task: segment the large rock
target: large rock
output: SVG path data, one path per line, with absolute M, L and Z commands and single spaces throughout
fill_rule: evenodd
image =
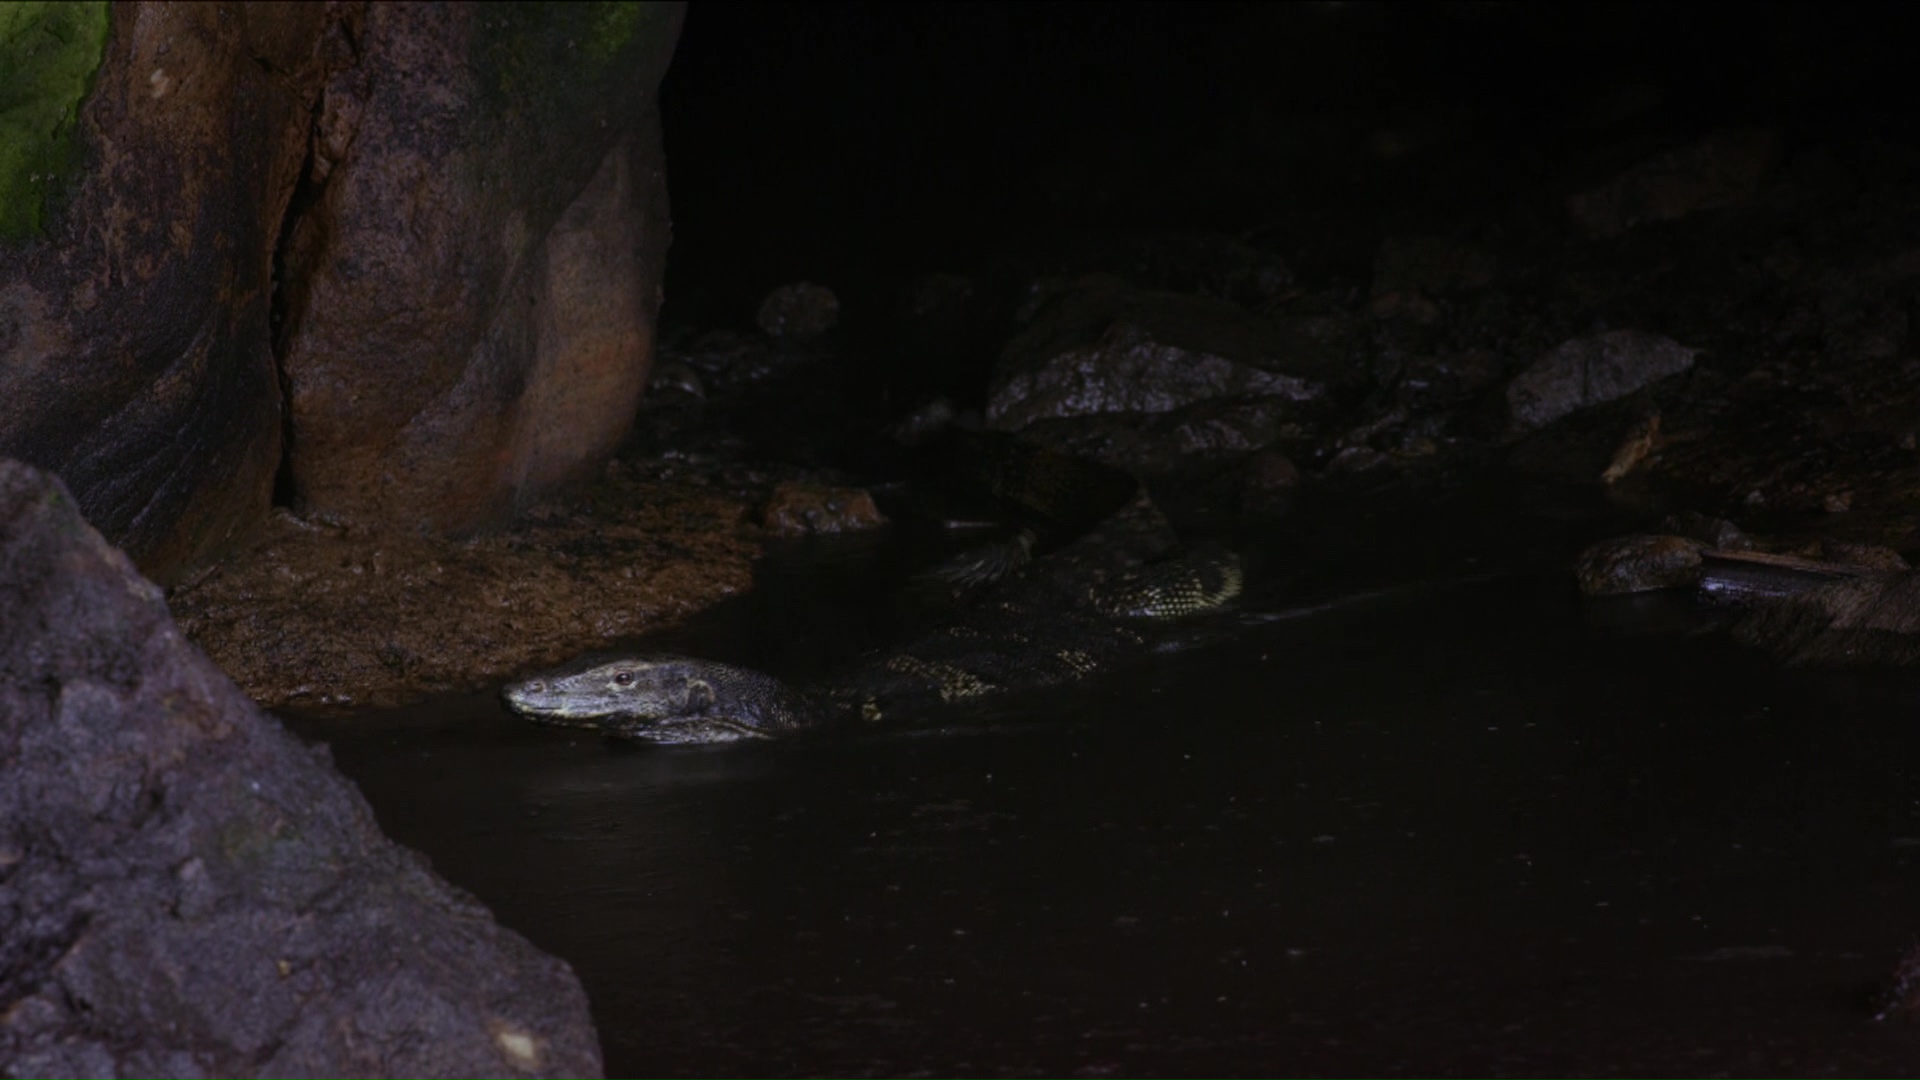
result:
M 598 1075 L 600 1059 L 583 992 L 568 967 L 496 925 L 480 904 L 437 878 L 419 857 L 383 838 L 358 791 L 241 695 L 173 626 L 159 592 L 83 521 L 61 483 L 20 463 L 0 460 L 0 744 L 0 1061 L 8 1075 Z
M 681 4 L 126 4 L 0 4 L 0 452 L 61 474 L 91 522 L 164 582 L 262 522 L 284 464 L 288 492 L 306 509 L 345 518 L 382 518 L 416 527 L 460 529 L 496 519 L 599 462 L 627 428 L 646 371 L 667 228 L 655 91 L 683 14 Z
M 496 521 L 602 460 L 629 428 L 652 354 L 654 319 L 669 228 L 655 93 L 676 39 L 684 5 L 608 3 L 464 5 L 372 3 L 351 27 L 351 60 L 332 72 L 321 99 L 311 167 L 285 257 L 284 373 L 290 400 L 288 479 L 295 509 L 327 516 L 456 531 Z
M 1691 369 L 1697 352 L 1659 335 L 1633 330 L 1620 330 L 1562 343 L 1513 379 L 1506 392 L 1513 428 L 1523 432 L 1541 428 L 1576 412 L 1622 398 L 1654 383 Z
M 9 94 L 0 112 L 0 349 L 0 452 L 61 474 L 90 521 L 163 581 L 258 521 L 267 511 L 280 449 L 279 389 L 269 339 L 273 252 L 306 147 L 307 116 L 321 77 L 314 49 L 327 11 L 321 4 L 219 5 L 130 3 L 115 7 L 110 27 L 105 4 L 10 4 L 0 14 L 0 79 Z
M 1340 375 L 1345 342 L 1316 339 L 1311 329 L 1262 320 L 1230 303 L 1214 299 L 1135 289 L 1116 279 L 1097 275 L 1084 278 L 1038 313 L 1029 327 L 1007 345 L 995 374 L 987 408 L 988 425 L 998 430 L 1025 430 L 1043 422 L 1076 418 L 1117 416 L 1142 425 L 1206 402 L 1267 401 L 1261 424 L 1276 429 L 1325 395 L 1328 381 Z

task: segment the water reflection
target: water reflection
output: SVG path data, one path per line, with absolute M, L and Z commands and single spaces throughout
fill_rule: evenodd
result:
M 936 719 L 929 729 L 696 751 L 633 748 L 517 722 L 482 694 L 353 722 L 301 722 L 363 787 L 389 829 L 583 976 L 614 1074 L 1464 1072 L 1912 1072 L 1920 1058 L 1913 1031 L 1869 1021 L 1868 991 L 1915 932 L 1920 743 L 1911 679 L 1832 680 L 1787 673 L 1715 637 L 1621 632 L 1620 611 L 1579 605 L 1563 575 L 1526 569 L 1472 582 L 1446 558 L 1447 587 L 1396 589 L 1155 655 L 1090 686 L 1031 695 Z

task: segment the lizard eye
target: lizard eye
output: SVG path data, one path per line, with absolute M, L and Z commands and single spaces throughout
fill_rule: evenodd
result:
M 633 683 L 634 677 L 633 673 L 627 670 L 623 670 L 616 673 L 613 677 L 613 682 L 617 685 L 623 687 L 629 686 Z

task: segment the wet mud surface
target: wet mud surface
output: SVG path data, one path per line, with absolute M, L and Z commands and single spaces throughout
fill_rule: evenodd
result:
M 168 605 L 186 633 L 253 698 L 267 707 L 346 708 L 399 704 L 431 693 L 473 688 L 674 621 L 747 587 L 759 543 L 744 525 L 754 496 L 747 490 L 709 483 L 664 482 L 615 460 L 599 480 L 531 512 L 510 530 L 463 540 L 331 525 L 278 512 L 252 548 L 170 592 Z
M 1389 553 L 1363 542 L 1270 538 L 1248 611 L 1269 613 L 1265 624 L 1198 647 L 1155 655 L 1100 682 L 929 719 L 931 727 L 709 752 L 639 750 L 518 722 L 487 695 L 445 698 L 356 722 L 294 717 L 365 791 L 387 830 L 581 974 L 613 1074 L 1496 1074 L 1907 1074 L 1920 1055 L 1920 1031 L 1874 1020 L 1876 991 L 1913 935 L 1920 812 L 1920 733 L 1910 721 L 1920 682 L 1794 673 L 1721 637 L 1672 633 L 1700 622 L 1698 611 L 1659 596 L 1581 603 L 1559 556 L 1596 524 L 1546 521 L 1502 555 L 1440 521 L 1379 531 L 1431 541 Z M 762 567 L 762 589 L 652 640 L 800 676 L 875 627 L 851 586 L 879 555 L 857 544 Z

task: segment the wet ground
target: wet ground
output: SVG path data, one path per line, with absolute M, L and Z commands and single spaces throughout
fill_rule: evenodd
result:
M 1920 932 L 1920 680 L 1797 675 L 1719 638 L 1676 632 L 1700 620 L 1662 601 L 1583 605 L 1564 568 L 1587 524 L 1536 520 L 1524 543 L 1490 547 L 1442 520 L 1376 530 L 1412 540 L 1395 553 L 1340 535 L 1264 543 L 1251 610 L 1281 615 L 1072 690 L 1009 699 L 930 728 L 714 751 L 645 751 L 521 723 L 484 695 L 438 700 L 370 722 L 298 720 L 364 789 L 385 828 L 491 906 L 503 922 L 575 965 L 592 999 L 610 1074 L 1912 1074 L 1920 1071 L 1920 1031 L 1874 1020 L 1874 990 Z M 762 588 L 661 643 L 802 676 L 872 630 L 874 612 L 848 600 L 875 551 L 865 548 L 795 550 L 762 568 Z

